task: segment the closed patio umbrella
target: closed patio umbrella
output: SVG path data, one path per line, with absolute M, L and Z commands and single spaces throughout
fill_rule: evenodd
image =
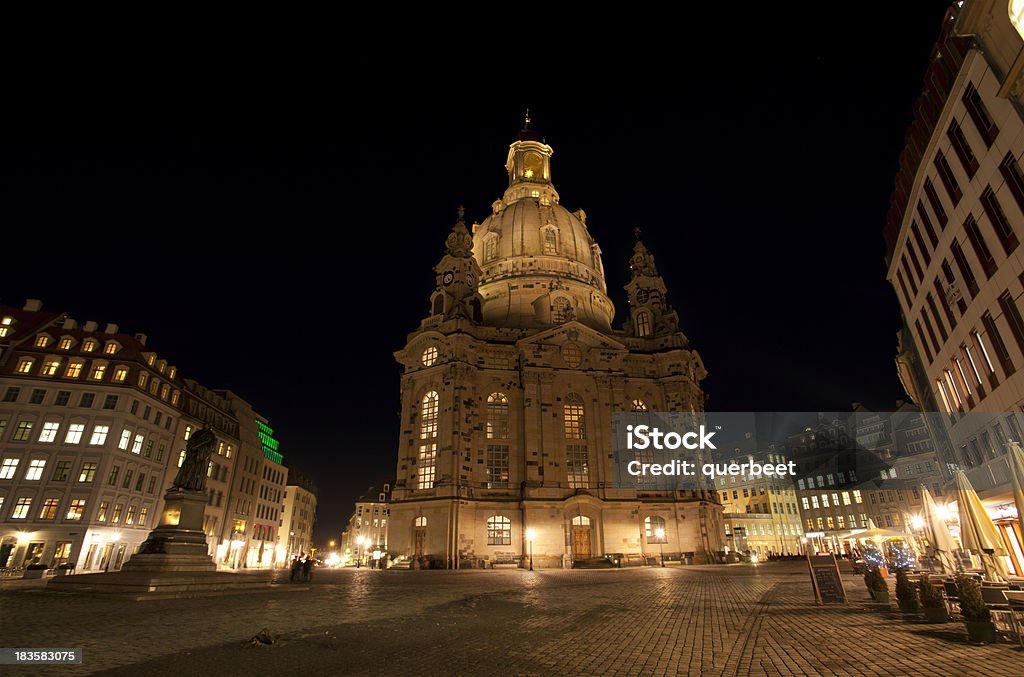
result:
M 1022 530 L 1024 530 L 1024 450 L 1019 443 L 1012 441 L 1008 445 L 1008 460 L 1014 497 L 1014 501 L 1017 509 L 1018 521 L 1021 525 Z
M 958 495 L 957 501 L 959 506 L 960 536 L 963 548 L 979 555 L 986 571 L 986 577 L 994 581 L 1008 581 L 1008 571 L 1002 558 L 1006 553 L 996 528 L 983 506 L 977 494 L 963 471 L 959 470 L 955 472 Z
M 945 573 L 954 573 L 956 568 L 951 555 L 958 549 L 944 520 L 939 516 L 935 502 L 926 486 L 922 485 L 922 508 L 924 525 L 928 531 L 928 537 L 929 543 L 936 554 Z

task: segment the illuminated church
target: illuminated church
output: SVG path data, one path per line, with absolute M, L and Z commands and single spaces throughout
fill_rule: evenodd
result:
M 464 568 L 521 565 L 539 567 L 587 566 L 608 555 L 623 555 L 627 562 L 651 562 L 662 550 L 670 561 L 717 562 L 722 549 L 722 508 L 714 491 L 648 490 L 634 486 L 615 486 L 611 444 L 612 412 L 647 411 L 700 412 L 705 398 L 699 382 L 707 375 L 700 357 L 682 333 L 652 256 L 638 236 L 630 262 L 631 280 L 626 286 L 628 314 L 622 327 L 613 327 L 615 311 L 607 292 L 601 250 L 588 231 L 585 211 L 564 208 L 550 178 L 553 150 L 530 128 L 528 123 L 510 147 L 506 162 L 509 185 L 484 222 L 467 228 L 461 214 L 447 238 L 427 316 L 395 357 L 402 366 L 400 442 L 389 524 L 389 556 L 414 567 Z

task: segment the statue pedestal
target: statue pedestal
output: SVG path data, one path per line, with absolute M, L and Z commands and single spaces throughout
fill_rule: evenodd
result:
M 208 553 L 208 546 L 203 529 L 204 511 L 209 499 L 204 491 L 173 488 L 165 494 L 165 504 L 160 523 L 150 534 L 138 553 L 131 557 L 118 572 L 62 576 L 51 579 L 47 589 L 87 594 L 114 593 L 136 599 L 160 597 L 199 597 L 237 592 L 271 591 L 271 570 L 242 573 L 217 572 L 215 563 Z

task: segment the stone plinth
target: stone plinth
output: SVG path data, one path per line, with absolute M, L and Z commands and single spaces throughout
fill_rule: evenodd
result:
M 300 589 L 296 586 L 271 586 L 271 571 L 262 571 L 250 573 L 210 572 L 199 572 L 195 573 L 177 572 L 164 573 L 135 570 L 106 573 L 84 574 L 54 578 L 48 584 L 47 589 L 60 592 L 101 595 L 113 594 L 135 599 L 148 599 L 211 596 L 245 592 Z
M 165 504 L 160 523 L 151 533 L 138 554 L 129 559 L 121 569 L 125 572 L 216 572 L 216 565 L 208 553 L 208 546 L 203 529 L 204 511 L 209 499 L 205 492 L 178 488 L 173 488 L 165 494 Z

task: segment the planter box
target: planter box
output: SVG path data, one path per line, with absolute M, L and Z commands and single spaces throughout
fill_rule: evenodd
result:
M 43 578 L 46 570 L 44 569 L 28 569 L 26 568 L 23 573 L 22 579 L 39 579 Z
M 994 643 L 996 639 L 995 625 L 990 621 L 964 621 L 967 631 L 969 640 L 974 643 Z
M 949 615 L 946 608 L 937 608 L 925 607 L 923 610 L 925 619 L 927 623 L 945 623 L 949 622 Z
M 888 604 L 890 603 L 890 594 L 888 590 L 882 591 L 875 590 L 871 590 L 870 593 L 874 601 L 881 603 Z

